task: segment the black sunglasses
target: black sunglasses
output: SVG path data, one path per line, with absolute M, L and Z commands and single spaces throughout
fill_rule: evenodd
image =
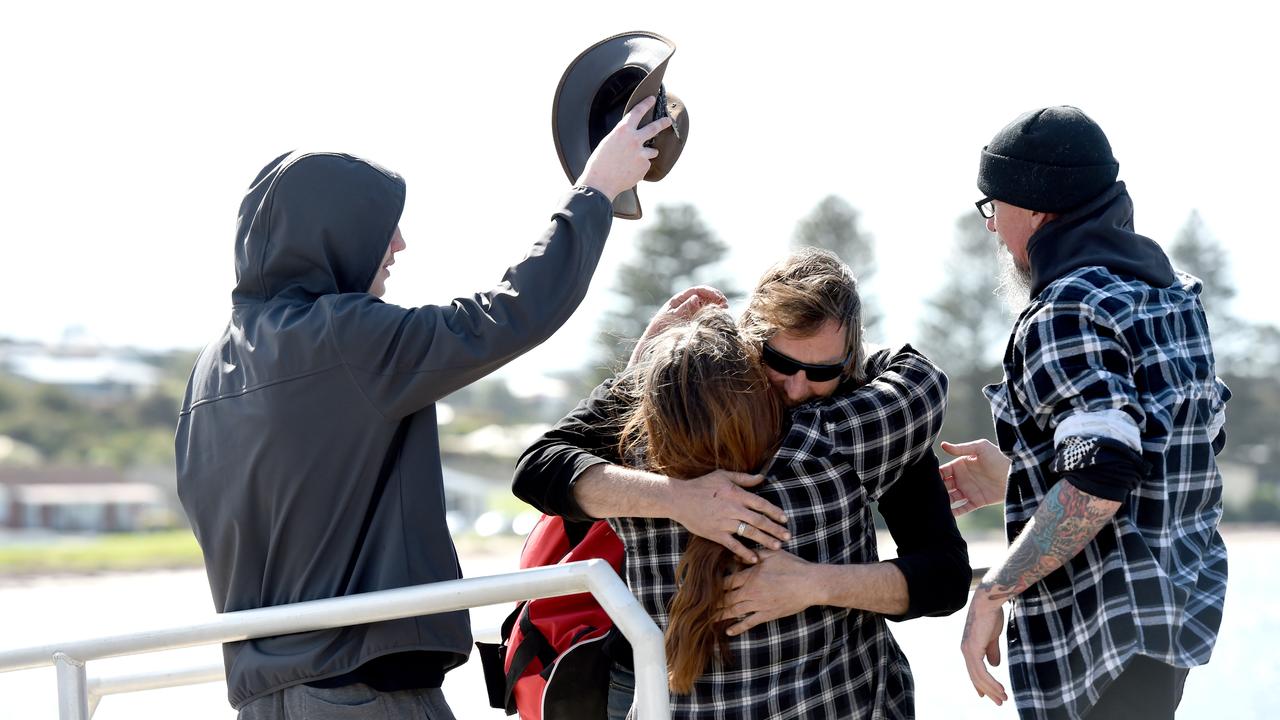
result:
M 767 366 L 783 375 L 790 376 L 804 370 L 807 379 L 812 382 L 825 382 L 835 379 L 841 375 L 852 354 L 846 356 L 842 361 L 831 364 L 810 364 L 800 362 L 781 353 L 771 347 L 765 342 L 762 346 L 762 359 Z

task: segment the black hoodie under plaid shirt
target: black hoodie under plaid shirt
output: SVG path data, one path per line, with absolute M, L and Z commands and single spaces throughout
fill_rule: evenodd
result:
M 757 493 L 784 510 L 792 536 L 782 549 L 810 562 L 842 564 L 878 562 L 871 504 L 896 480 L 903 469 L 929 451 L 942 427 L 947 379 L 941 370 L 908 346 L 894 354 L 882 350 L 868 361 L 871 382 L 852 393 L 806 404 L 792 411 L 790 427 Z M 798 614 L 763 624 L 729 640 L 728 659 L 714 659 L 688 695 L 671 695 L 672 717 L 705 719 L 790 718 L 904 718 L 913 716 L 913 686 L 908 663 L 890 633 L 883 615 L 837 607 L 814 606 Z M 625 575 L 631 591 L 664 631 L 669 622 L 668 608 L 677 590 L 676 569 L 688 539 L 687 531 L 670 519 L 616 518 L 609 520 L 626 546 Z
M 1231 393 L 1218 379 L 1197 280 L 1182 273 L 1167 288 L 1096 266 L 1075 269 L 1050 281 L 1018 318 L 1004 358 L 1005 381 L 987 387 L 1001 449 L 1011 460 L 1005 507 L 1008 540 L 1020 533 L 1065 469 L 1061 443 L 1055 441 L 1055 429 L 1072 414 L 1122 411 L 1138 428 L 1145 471 L 1136 489 L 1124 494 L 1117 514 L 1078 555 L 1015 598 L 1007 629 L 1011 681 L 1022 718 L 1081 718 L 1136 654 L 1184 669 L 1208 662 L 1221 620 L 1227 580 L 1227 552 L 1217 529 L 1221 514 L 1222 481 L 1214 457 L 1225 441 L 1223 408 Z

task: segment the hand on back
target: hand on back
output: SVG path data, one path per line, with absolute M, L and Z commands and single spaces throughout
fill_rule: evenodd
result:
M 780 508 L 744 488 L 756 485 L 763 481 L 763 476 L 714 469 L 711 473 L 689 480 L 670 480 L 674 496 L 671 518 L 685 527 L 689 532 L 722 545 L 746 563 L 756 563 L 759 557 L 741 541 L 750 540 L 769 548 L 778 549 L 783 541 L 790 538 L 790 533 L 781 525 L 786 519 Z
M 722 292 L 710 286 L 694 286 L 673 295 L 653 316 L 633 351 L 629 363 L 633 363 L 641 357 L 648 341 L 676 323 L 690 319 L 700 310 L 706 307 L 715 306 L 728 309 L 728 301 Z

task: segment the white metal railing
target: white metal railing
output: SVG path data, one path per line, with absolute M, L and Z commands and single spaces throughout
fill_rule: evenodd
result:
M 369 623 L 527 599 L 591 592 L 634 648 L 636 681 L 636 710 L 640 720 L 664 720 L 670 717 L 666 663 L 662 634 L 610 565 L 599 559 L 507 573 L 222 614 L 201 623 L 173 626 L 114 636 L 78 640 L 0 651 L 0 673 L 54 664 L 57 672 L 59 716 L 61 720 L 88 720 L 101 695 L 209 681 L 208 667 L 121 676 L 88 677 L 85 663 L 105 658 Z
M 225 681 L 225 671 L 222 662 L 213 662 L 205 664 L 174 667 L 137 672 L 94 674 L 88 677 L 87 693 L 88 697 L 88 714 L 92 717 L 101 699 L 108 695 Z

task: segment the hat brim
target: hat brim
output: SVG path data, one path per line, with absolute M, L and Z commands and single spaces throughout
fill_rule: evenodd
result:
M 590 112 L 597 93 L 607 80 L 623 69 L 633 68 L 645 74 L 630 95 L 624 107 L 626 113 L 647 96 L 658 94 L 668 62 L 675 50 L 675 45 L 665 37 L 652 32 L 636 31 L 616 35 L 601 41 L 584 51 L 568 66 L 557 88 L 552 111 L 552 128 L 557 154 L 568 178 L 572 182 L 580 178 L 593 149 L 590 133 Z M 614 216 L 634 220 L 643 214 L 635 187 L 621 193 L 614 200 Z M 650 122 L 655 114 L 652 109 L 640 125 Z

